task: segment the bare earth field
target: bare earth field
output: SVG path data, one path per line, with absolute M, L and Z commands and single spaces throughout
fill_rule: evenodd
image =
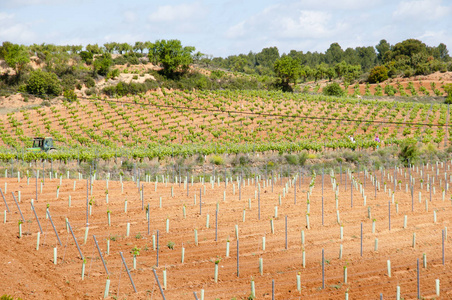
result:
M 93 181 L 93 192 L 88 197 L 93 202 L 87 240 L 84 244 L 87 201 L 87 180 L 61 179 L 46 179 L 41 193 L 38 185 L 38 199 L 33 202 L 43 230 L 38 251 L 36 250 L 39 227 L 29 203 L 36 193 L 35 178 L 31 178 L 28 186 L 26 178 L 0 178 L 0 184 L 10 211 L 4 220 L 5 203 L 1 200 L 0 238 L 1 274 L 0 293 L 28 299 L 102 299 L 107 278 L 111 281 L 109 299 L 162 299 L 152 271 L 154 267 L 163 285 L 163 270 L 167 271 L 166 299 L 194 299 L 193 291 L 200 297 L 203 288 L 206 299 L 245 299 L 251 295 L 251 279 L 255 284 L 256 299 L 272 299 L 272 279 L 275 287 L 275 299 L 344 299 L 347 290 L 351 299 L 379 299 L 381 294 L 387 299 L 395 299 L 398 285 L 404 299 L 417 299 L 417 259 L 420 261 L 420 295 L 426 299 L 448 299 L 452 297 L 451 248 L 446 229 L 443 265 L 442 230 L 451 225 L 452 209 L 449 190 L 442 198 L 442 190 L 450 178 L 450 164 L 440 165 L 436 177 L 436 165 L 426 167 L 422 176 L 421 169 L 410 169 L 415 180 L 413 210 L 411 192 L 406 192 L 410 171 L 406 167 L 375 174 L 381 188 L 376 197 L 371 174 L 362 172 L 351 175 L 364 185 L 366 203 L 357 183 L 351 194 L 350 177 L 345 174 L 335 176 L 339 189 L 337 210 L 331 176 L 324 175 L 323 194 L 324 213 L 322 226 L 322 174 L 317 174 L 310 198 L 309 228 L 307 228 L 307 194 L 311 180 L 306 174 L 295 179 L 296 192 L 289 178 L 275 179 L 272 192 L 271 180 L 259 179 L 260 191 L 254 180 L 244 180 L 240 194 L 236 177 L 225 187 L 225 183 L 215 181 L 213 189 L 210 182 L 189 184 L 188 196 L 184 183 L 166 183 L 142 182 L 144 198 L 142 203 L 136 182 L 123 182 L 123 193 L 119 181 L 108 181 L 108 204 L 106 200 L 107 183 L 105 179 Z M 83 261 L 72 237 L 65 227 L 65 217 L 69 221 L 86 262 L 83 281 L 81 275 Z M 23 236 L 19 238 L 19 221 L 21 217 L 12 195 L 21 191 L 20 208 L 25 220 L 22 226 Z M 434 180 L 435 193 L 426 191 L 426 184 L 420 187 L 421 175 L 427 183 L 427 174 Z M 107 276 L 92 236 L 95 235 L 109 271 Z M 122 252 L 137 290 L 134 291 L 121 259 Z M 214 261 L 220 258 L 218 282 L 214 282 Z M 134 247 L 140 248 L 135 270 L 131 251 Z M 394 185 L 391 180 L 395 174 L 400 185 L 394 193 L 394 203 L 391 196 Z M 159 236 L 158 264 L 152 236 Z M 60 240 L 60 244 L 45 211 L 47 206 Z M 236 224 L 239 238 L 239 274 L 237 274 L 237 253 Z M 150 206 L 149 235 L 146 213 L 141 204 Z M 219 208 L 217 240 L 215 236 L 215 211 Z M 435 279 L 440 279 L 441 295 L 436 296 Z M 324 288 L 322 288 L 322 250 L 324 254 Z M 297 274 L 301 275 L 301 291 L 297 291 Z M 226 241 L 230 240 L 230 256 L 226 256 Z M 181 262 L 181 247 L 185 247 L 185 260 Z M 107 210 L 111 211 L 111 227 L 107 221 Z M 391 277 L 388 276 L 387 260 L 391 262 Z M 344 283 L 344 267 L 347 267 L 348 281 Z M 341 240 L 338 215 L 343 228 L 343 236 Z M 263 261 L 262 275 L 259 270 L 259 258 Z M 53 260 L 55 246 L 57 250 L 57 264 Z M 427 259 L 427 268 L 423 267 L 423 253 Z M 175 243 L 173 251 L 167 246 L 170 241 Z M 198 245 L 195 244 L 195 228 L 198 232 Z M 285 234 L 286 215 L 287 219 L 287 250 Z M 342 258 L 338 258 L 341 244 L 343 248 Z M 372 233 L 372 220 L 375 220 L 375 233 Z M 305 249 L 305 268 L 301 257 Z M 130 226 L 130 235 L 126 236 L 128 222 Z M 107 239 L 110 239 L 110 248 L 107 254 Z M 261 240 L 266 236 L 265 251 Z M 274 234 L 271 230 L 271 219 L 274 223 Z M 301 238 L 303 230 L 305 238 L 303 246 Z M 59 199 L 55 194 L 59 185 Z M 67 203 L 71 195 L 71 208 Z M 182 212 L 185 204 L 186 218 Z M 407 226 L 403 228 L 406 214 Z M 165 230 L 169 221 L 169 233 Z M 374 248 L 378 238 L 378 250 Z M 127 213 L 124 205 L 127 198 Z M 385 193 L 384 182 L 388 185 Z

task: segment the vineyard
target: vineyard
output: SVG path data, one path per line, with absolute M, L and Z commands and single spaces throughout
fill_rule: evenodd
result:
M 407 138 L 413 138 L 421 144 L 435 144 L 439 147 L 447 146 L 449 131 L 448 106 L 443 104 L 427 104 L 328 97 L 317 95 L 259 91 L 221 91 L 195 92 L 167 91 L 163 90 L 133 97 L 115 98 L 90 97 L 49 107 L 43 106 L 8 114 L 0 119 L 1 145 L 0 159 L 6 161 L 15 158 L 31 161 L 40 158 L 51 158 L 65 161 L 73 159 L 84 161 L 97 157 L 107 160 L 119 156 L 137 159 L 152 158 L 231 153 L 268 152 L 290 153 L 305 150 L 315 151 L 341 149 L 374 149 L 379 145 L 374 141 L 377 134 L 382 142 L 381 146 L 397 145 Z M 52 136 L 61 151 L 54 154 L 38 153 L 28 153 L 23 149 L 30 146 L 32 136 Z M 349 136 L 354 136 L 355 142 L 350 141 Z
M 148 175 L 136 168 L 129 182 L 121 176 L 54 172 L 48 162 L 36 169 L 32 164 L 19 174 L 17 163 L 2 171 L 1 196 L 0 252 L 2 256 L 2 292 L 24 299 L 86 298 L 131 299 L 190 299 L 205 299 L 303 299 L 307 297 L 318 299 L 379 299 L 402 299 L 445 299 L 451 296 L 450 258 L 452 254 L 447 231 L 452 215 L 450 195 L 451 161 L 446 161 L 410 167 L 339 169 L 324 169 L 317 171 L 297 168 L 256 173 L 252 176 L 233 176 L 230 169 L 217 169 L 206 175 L 198 176 L 162 171 Z

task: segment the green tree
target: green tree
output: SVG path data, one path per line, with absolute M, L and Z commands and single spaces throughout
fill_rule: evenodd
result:
M 82 45 L 71 45 L 70 47 L 70 51 L 74 54 L 80 53 L 82 51 L 83 47 Z
M 145 43 L 143 42 L 137 41 L 133 47 L 133 49 L 136 53 L 139 50 L 142 54 L 143 52 L 143 51 L 145 48 Z
M 111 53 L 114 51 L 116 44 L 115 42 L 110 42 L 112 43 L 104 43 L 104 45 L 103 45 L 106 51 L 106 52 Z
M 39 96 L 46 95 L 57 96 L 61 94 L 62 90 L 59 80 L 56 74 L 48 72 L 42 71 L 40 68 L 31 72 L 26 87 L 27 91 L 32 94 L 37 95 L 41 95 Z
M 359 63 L 361 66 L 363 71 L 367 71 L 372 68 L 375 64 L 377 60 L 377 55 L 374 48 L 374 47 L 369 46 L 371 47 L 358 47 L 356 48 L 356 52 L 358 57 Z
M 384 66 L 377 66 L 373 68 L 372 68 L 369 75 L 368 80 L 371 83 L 376 83 L 386 81 L 384 80 L 388 79 L 388 71 L 386 67 Z
M 154 55 L 156 55 L 160 64 L 162 65 L 163 69 L 163 74 L 168 77 L 172 77 L 178 73 L 184 73 L 188 70 L 190 65 L 193 61 L 192 54 L 195 50 L 195 47 L 187 46 L 183 47 L 179 40 L 157 40 L 154 45 L 155 49 L 153 54 L 149 53 L 149 60 L 154 59 Z
M 259 65 L 270 68 L 274 65 L 275 61 L 280 58 L 279 51 L 277 47 L 271 47 L 267 48 L 263 48 L 261 52 L 256 54 L 255 57 L 257 66 L 258 65 Z
M 299 61 L 289 56 L 286 55 L 275 61 L 274 66 L 274 70 L 277 76 L 281 82 L 283 88 L 290 90 L 289 85 L 291 82 L 295 84 L 300 74 L 300 66 Z
M 381 63 L 385 61 L 385 56 L 388 51 L 390 51 L 391 47 L 391 46 L 385 39 L 381 39 L 383 40 L 380 40 L 379 44 L 374 47 L 376 48 L 378 53 L 377 56 L 378 61 Z
M 94 54 L 100 54 L 102 53 L 102 49 L 97 45 L 99 44 L 92 44 L 94 45 L 88 44 L 86 47 L 86 51 L 88 51 Z
M 0 50 L 0 55 L 5 61 L 7 65 L 15 70 L 18 77 L 20 77 L 21 73 L 23 69 L 30 61 L 28 52 L 25 46 L 9 43 L 11 42 L 3 42 L 2 46 Z
M 437 48 L 436 48 L 439 54 L 438 57 L 441 61 L 447 61 L 451 58 L 450 57 L 448 53 L 449 53 L 447 47 L 444 43 L 440 43 Z
M 132 50 L 132 46 L 127 43 L 122 43 L 118 44 L 119 53 L 121 54 L 126 53 Z
M 342 59 L 344 52 L 341 47 L 338 43 L 332 43 L 325 53 L 325 59 L 326 63 L 331 64 L 339 63 Z
M 101 56 L 96 58 L 94 62 L 94 72 L 102 76 L 106 76 L 108 73 L 113 62 L 111 56 L 111 54 L 107 53 L 105 53 Z

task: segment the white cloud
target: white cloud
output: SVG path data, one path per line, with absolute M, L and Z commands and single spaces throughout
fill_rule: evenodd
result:
M 441 43 L 443 43 L 449 46 L 449 47 L 452 46 L 452 38 L 450 35 L 450 33 L 444 30 L 432 31 L 428 30 L 416 37 L 418 39 L 430 46 L 436 46 L 440 44 Z
M 37 6 L 48 5 L 52 5 L 56 4 L 57 5 L 64 4 L 69 2 L 70 3 L 72 1 L 68 0 L 5 0 L 3 1 L 2 1 L 4 6 L 7 7 L 18 7 L 22 8 L 28 6 Z M 87 0 L 85 0 L 77 0 L 77 2 L 83 2 Z
M 205 6 L 200 4 L 198 1 L 194 3 L 184 3 L 177 5 L 169 5 L 159 6 L 154 13 L 149 14 L 149 21 L 154 22 L 165 22 L 182 21 L 195 20 L 204 16 L 205 12 Z
M 256 51 L 270 45 L 277 45 L 281 52 L 285 52 L 302 45 L 316 45 L 320 47 L 329 46 L 339 35 L 343 35 L 350 31 L 353 20 L 344 21 L 340 18 L 337 18 L 332 12 L 325 10 L 313 10 L 301 9 L 299 4 L 281 4 L 277 5 L 273 5 L 250 17 L 229 27 L 223 36 L 234 43 L 241 42 L 237 45 L 243 46 L 245 40 Z M 322 43 L 318 42 L 323 39 L 328 42 Z M 244 49 L 241 51 L 246 51 L 249 49 Z M 310 49 L 313 50 L 321 50 L 319 49 Z
M 230 27 L 227 31 L 225 35 L 228 38 L 232 39 L 236 38 L 240 38 L 245 37 L 246 33 L 246 29 L 245 28 L 246 23 L 247 22 L 243 21 Z
M 126 11 L 123 13 L 124 21 L 127 23 L 134 23 L 137 19 L 137 14 L 131 11 Z
M 446 17 L 452 13 L 452 5 L 442 5 L 442 0 L 417 0 L 415 1 L 404 1 L 400 2 L 396 10 L 394 11 L 393 16 L 396 20 L 399 19 L 403 20 L 410 19 L 417 22 L 421 20 L 436 20 L 441 18 Z
M 21 23 L 17 22 L 14 14 L 9 14 L 0 12 L 0 41 L 9 41 L 15 43 L 29 43 L 29 41 L 35 38 L 35 33 L 31 29 L 31 24 L 27 23 Z
M 317 9 L 334 11 L 339 10 L 361 10 L 373 7 L 381 4 L 382 0 L 362 1 L 364 0 L 343 0 L 339 1 L 335 0 L 301 0 L 298 4 L 295 2 L 290 5 L 295 5 L 300 7 L 304 7 L 306 9 Z
M 300 11 L 298 15 L 293 17 L 287 16 L 283 16 L 274 24 L 278 26 L 274 29 L 280 30 L 282 36 L 286 38 L 302 38 L 313 38 L 317 37 L 318 38 L 330 35 L 330 33 L 333 28 L 329 25 L 331 21 L 331 14 L 327 12 L 319 11 Z
M 13 19 L 15 15 L 13 14 L 9 14 L 2 12 L 0 12 L 0 24 L 4 25 L 2 24 L 5 22 L 7 22 Z

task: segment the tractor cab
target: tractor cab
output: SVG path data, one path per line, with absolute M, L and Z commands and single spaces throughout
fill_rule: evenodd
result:
M 29 150 L 34 151 L 43 151 L 47 152 L 51 150 L 55 150 L 55 148 L 53 146 L 53 138 L 51 137 L 47 137 L 43 138 L 41 137 L 37 137 L 33 139 L 33 144 L 32 148 L 29 148 Z

